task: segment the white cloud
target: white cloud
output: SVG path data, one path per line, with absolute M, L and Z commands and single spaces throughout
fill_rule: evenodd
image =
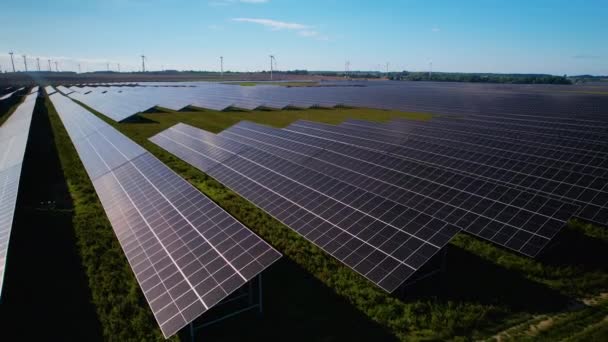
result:
M 439 32 L 442 30 L 440 28 L 436 27 L 435 27 L 430 30 L 433 32 Z
M 324 41 L 328 41 L 329 37 L 320 33 L 321 32 L 316 31 L 314 27 L 309 25 L 297 23 L 280 21 L 270 19 L 254 18 L 233 18 L 232 21 L 238 22 L 242 22 L 258 24 L 268 28 L 274 31 L 283 30 L 295 31 L 299 36 Z
M 245 18 L 244 18 L 233 18 L 232 21 L 253 23 L 265 26 L 274 30 L 284 30 L 282 29 L 291 30 L 306 30 L 310 28 L 309 26 L 297 23 L 283 22 L 270 19 Z

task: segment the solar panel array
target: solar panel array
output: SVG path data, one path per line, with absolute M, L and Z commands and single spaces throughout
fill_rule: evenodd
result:
M 18 192 L 20 178 L 23 161 L 27 144 L 32 116 L 36 101 L 37 94 L 30 94 L 25 99 L 8 118 L 0 128 L 0 295 L 2 290 L 8 250 Z
M 572 215 L 607 225 L 608 183 L 606 179 L 607 159 L 601 146 L 606 146 L 603 136 L 607 126 L 591 120 L 547 117 L 520 117 L 505 115 L 499 118 L 435 119 L 425 122 L 398 119 L 388 123 L 349 120 L 337 126 L 299 120 L 282 130 L 242 121 L 216 135 L 181 123 L 150 138 L 153 142 L 217 179 L 388 291 L 392 291 L 428 260 L 432 253 L 424 253 L 418 264 L 407 263 L 418 251 L 410 249 L 408 254 L 395 255 L 404 238 L 394 239 L 383 225 L 373 226 L 370 220 L 376 220 L 428 242 L 429 231 L 442 232 L 441 243 L 431 243 L 437 252 L 459 229 L 532 257 L 537 255 L 560 230 Z M 409 272 L 398 272 L 389 284 L 368 275 L 347 257 L 345 232 L 349 238 L 362 236 L 357 242 L 365 242 L 410 267 Z M 420 230 L 427 238 L 418 236 L 408 225 L 414 217 L 424 217 L 434 222 Z M 339 241 L 318 238 L 328 232 L 341 237 Z M 334 202 L 327 201 L 336 201 L 348 208 L 333 210 Z M 383 274 L 394 276 L 385 267 Z M 359 216 L 351 219 L 351 212 L 357 212 Z
M 477 115 L 495 117 L 510 115 L 523 119 L 538 116 L 544 116 L 569 120 L 575 119 L 608 121 L 606 113 L 601 111 L 608 103 L 606 96 L 584 93 L 584 88 L 574 88 L 567 86 L 546 86 L 536 85 L 532 88 L 520 85 L 497 85 L 457 84 L 422 82 L 322 82 L 320 87 L 285 87 L 269 85 L 260 85 L 252 87 L 207 82 L 141 83 L 137 87 L 106 85 L 95 87 L 71 87 L 69 91 L 75 91 L 70 96 L 107 115 L 119 122 L 139 112 L 158 106 L 177 110 L 189 105 L 216 110 L 238 107 L 242 109 L 300 107 L 307 108 L 312 106 L 331 107 L 338 105 L 407 111 L 438 113 L 444 115 L 449 114 L 461 116 Z
M 516 187 L 577 204 L 581 207 L 575 216 L 604 225 L 608 225 L 608 180 L 606 176 L 607 166 L 606 144 L 583 139 L 565 138 L 557 136 L 544 136 L 500 130 L 492 127 L 476 129 L 472 126 L 462 127 L 459 122 L 443 123 L 437 128 L 438 134 L 444 128 L 455 128 L 467 135 L 470 141 L 481 138 L 484 142 L 488 135 L 493 145 L 513 150 L 520 151 L 510 158 L 502 158 L 506 153 L 502 151 L 489 158 L 467 152 L 462 155 L 463 164 L 449 166 L 462 170 L 468 165 L 477 167 L 476 173 L 483 177 L 492 177 Z M 399 127 L 410 124 L 399 121 L 391 124 Z M 434 123 L 430 122 L 428 129 L 434 129 Z M 461 139 L 460 136 L 450 134 L 451 137 Z M 523 157 L 524 153 L 530 156 Z M 464 145 L 459 143 L 454 146 Z
M 81 159 L 141 288 L 165 337 L 169 337 L 254 277 L 280 257 L 278 252 L 153 156 L 109 125 L 68 98 L 58 93 L 50 97 Z
M 266 151 L 188 126 L 179 124 L 153 137 L 152 141 L 210 175 L 269 213 L 324 250 L 387 291 L 392 292 L 408 279 L 450 240 L 459 230 L 454 226 L 433 218 L 414 208 L 405 206 L 388 197 L 384 198 L 333 175 L 304 167 L 294 159 L 280 157 Z
M 342 125 L 338 127 L 307 122 L 299 122 L 286 129 L 292 131 L 363 146 L 372 149 L 389 153 L 410 160 L 478 178 L 495 181 L 533 193 L 561 200 L 581 206 L 578 216 L 604 225 L 608 223 L 608 187 L 604 173 L 605 169 L 582 165 L 580 168 L 558 160 L 547 160 L 541 157 L 522 158 L 522 153 L 486 148 L 486 144 L 470 146 L 455 140 L 452 136 L 436 132 L 429 137 L 417 137 L 418 130 L 413 130 L 407 120 L 399 120 L 397 124 L 393 124 L 393 130 L 376 129 L 382 124 L 364 123 L 357 125 Z M 395 125 L 410 127 L 405 133 L 399 131 Z M 600 164 L 605 162 L 599 159 L 595 159 Z

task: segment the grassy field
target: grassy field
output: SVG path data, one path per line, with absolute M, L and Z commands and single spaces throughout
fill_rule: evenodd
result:
M 279 340 L 288 336 L 293 340 L 311 341 L 372 340 L 452 340 L 489 339 L 501 332 L 536 321 L 543 317 L 566 317 L 563 324 L 558 320 L 554 327 L 559 328 L 571 323 L 590 327 L 584 336 L 588 339 L 605 335 L 606 329 L 602 314 L 607 307 L 605 301 L 593 306 L 583 304 L 592 297 L 599 296 L 608 290 L 608 232 L 604 229 L 572 221 L 557 242 L 542 258 L 535 260 L 520 256 L 465 234 L 459 234 L 447 248 L 448 265 L 445 271 L 407 289 L 405 294 L 391 295 L 387 294 L 248 202 L 207 176 L 148 141 L 149 137 L 179 122 L 187 123 L 216 133 L 241 120 L 249 120 L 281 128 L 299 118 L 335 124 L 347 118 L 385 120 L 398 116 L 421 120 L 428 119 L 429 115 L 360 109 L 307 110 L 235 112 L 216 112 L 212 111 L 142 114 L 137 121 L 118 124 L 102 116 L 108 122 L 148 150 L 282 252 L 285 257 L 264 273 L 265 313 L 261 317 L 245 314 L 205 329 L 200 334 L 208 341 Z M 123 256 L 118 254 L 116 240 L 110 241 L 111 231 L 104 216 L 79 163 L 74 158 L 74 149 L 64 146 L 59 149 L 63 159 L 72 159 L 67 165 L 75 170 L 65 171 L 71 193 L 76 192 L 75 211 L 80 205 L 88 207 L 103 231 L 103 245 L 86 236 L 78 237 L 82 253 L 107 253 L 104 249 L 110 247 L 114 253 L 105 260 L 120 271 L 103 277 L 119 278 L 120 286 L 110 289 L 120 294 L 126 292 L 121 286 L 127 287 L 130 292 L 126 298 L 141 298 Z M 106 336 L 135 334 L 130 326 L 108 324 L 118 317 L 129 317 L 126 312 L 106 312 L 112 303 L 96 296 L 96 282 L 90 279 L 94 299 L 104 305 L 105 318 L 100 319 Z M 154 324 L 144 304 L 128 302 L 132 309 L 141 317 L 138 321 L 149 336 L 154 337 Z M 546 333 L 556 339 L 572 337 L 568 329 L 553 330 L 550 326 Z M 98 263 L 91 257 L 82 259 L 90 277 L 102 277 L 101 272 L 91 274 L 91 264 Z M 90 223 L 75 220 L 75 230 L 86 232 L 89 228 L 79 227 Z M 574 316 L 593 317 L 577 321 Z M 64 136 L 56 144 L 66 145 Z M 54 131 L 60 131 L 55 118 Z M 90 245 L 83 249 L 82 240 Z

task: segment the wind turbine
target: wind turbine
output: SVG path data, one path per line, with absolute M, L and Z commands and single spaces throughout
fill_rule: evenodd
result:
M 117 69 L 120 74 L 120 63 L 117 63 Z
M 348 78 L 348 75 L 350 71 L 350 61 L 346 61 L 345 64 L 345 73 L 344 73 L 346 78 Z
M 224 70 L 223 67 L 223 63 L 224 57 L 222 56 L 220 56 L 220 66 L 221 76 L 223 79 L 223 74 Z
M 50 59 L 46 60 L 48 61 L 48 71 L 51 72 L 52 72 L 51 61 Z
M 273 62 L 276 63 L 276 59 L 275 59 L 274 55 L 270 55 L 270 79 L 272 82 L 273 78 Z
M 38 56 L 36 59 L 37 63 L 37 68 L 39 73 L 41 71 L 40 64 L 40 59 Z
M 142 61 L 142 72 L 143 72 L 147 71 L 145 69 L 145 62 L 146 56 L 142 54 L 140 57 L 141 57 Z
M 56 71 L 57 73 L 58 71 L 58 62 L 57 61 L 53 62 L 55 63 Z
M 11 61 L 13 73 L 15 72 L 15 68 L 13 56 L 14 52 L 10 51 L 12 52 L 9 52 L 9 54 L 11 57 Z
M 28 72 L 26 55 L 24 55 L 26 54 L 22 55 L 24 62 L 25 72 Z
M 81 65 L 82 64 L 78 63 L 78 73 L 81 73 Z

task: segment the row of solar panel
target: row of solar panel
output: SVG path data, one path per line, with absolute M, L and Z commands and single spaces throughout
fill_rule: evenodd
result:
M 502 152 L 481 153 L 482 147 L 468 148 L 464 147 L 457 141 L 439 144 L 438 139 L 418 140 L 407 133 L 402 133 L 395 127 L 392 131 L 392 137 L 385 131 L 375 129 L 375 124 L 359 126 L 349 125 L 333 126 L 307 122 L 298 122 L 289 126 L 286 130 L 323 139 L 361 146 L 376 151 L 387 153 L 420 163 L 425 163 L 434 167 L 501 183 L 572 203 L 581 206 L 577 216 L 604 225 L 608 224 L 608 182 L 605 176 L 605 158 L 596 158 L 598 166 L 594 168 L 583 164 L 579 169 L 575 164 L 562 168 L 560 161 L 554 161 L 550 164 L 537 158 L 533 161 L 520 158 L 506 158 Z M 402 120 L 403 125 L 408 126 L 408 122 Z M 567 157 L 567 159 L 578 159 L 575 157 Z M 401 140 L 392 139 L 400 136 Z M 433 124 L 429 123 L 431 129 Z
M 0 97 L 0 101 L 2 101 L 10 98 L 15 94 L 19 92 L 25 88 L 23 87 L 20 88 L 14 91 L 8 93 L 1 96 Z
M 246 122 L 242 122 L 216 135 L 180 123 L 149 139 L 194 166 L 207 173 L 266 211 L 387 291 L 393 291 L 421 267 L 461 229 L 530 256 L 538 254 L 563 226 L 566 220 L 577 210 L 577 206 L 487 180 L 414 161 L 406 157 L 339 138 L 295 132 L 294 125 L 281 130 Z
M 141 288 L 165 337 L 169 337 L 254 277 L 280 257 L 278 252 L 153 156 L 109 125 L 62 94 L 56 93 L 50 97 L 81 159 Z
M 157 106 L 174 110 L 178 110 L 190 106 L 216 110 L 220 111 L 232 107 L 250 110 L 263 107 L 281 109 L 290 106 L 294 107 L 309 108 L 315 106 L 332 107 L 338 104 L 303 100 L 302 99 L 286 101 L 273 100 L 272 93 L 264 98 L 251 98 L 230 96 L 228 89 L 238 89 L 234 86 L 217 84 L 211 87 L 199 88 L 153 88 L 149 87 L 143 88 L 104 88 L 90 89 L 86 88 L 81 92 L 71 92 L 74 87 L 64 93 L 69 93 L 71 97 L 104 114 L 116 121 L 122 121 L 136 114 Z
M 582 133 L 607 134 L 605 127 L 595 127 L 594 122 L 606 122 L 608 118 L 601 115 L 587 116 L 588 112 L 595 113 L 601 104 L 605 105 L 606 99 L 596 96 L 575 96 L 558 93 L 549 99 L 548 95 L 531 97 L 525 94 L 493 93 L 487 96 L 480 96 L 476 93 L 470 94 L 456 88 L 451 88 L 444 94 L 440 87 L 440 94 L 426 89 L 421 90 L 399 82 L 392 82 L 385 86 L 351 87 L 346 86 L 318 87 L 296 87 L 292 88 L 273 86 L 242 87 L 237 85 L 198 82 L 186 87 L 84 87 L 71 87 L 65 92 L 70 92 L 72 97 L 119 121 L 156 106 L 177 110 L 189 105 L 216 110 L 223 110 L 230 107 L 253 109 L 261 107 L 284 108 L 288 106 L 308 108 L 312 106 L 331 107 L 339 105 L 385 109 L 464 115 L 474 117 L 478 120 L 491 119 L 508 116 L 503 123 L 513 125 L 521 125 L 520 129 L 534 130 L 535 127 L 543 130 L 547 129 L 548 120 L 554 120 L 550 125 L 553 133 L 564 131 L 567 134 L 581 131 L 582 127 L 587 128 Z M 576 113 L 581 120 L 573 121 L 572 113 Z M 539 97 L 544 101 L 533 104 L 525 104 L 531 101 L 537 102 Z M 500 99 L 507 95 L 507 100 Z M 556 108 L 555 102 L 561 104 Z M 461 111 L 456 109 L 464 107 Z
M 36 101 L 37 94 L 33 93 L 25 97 L 23 101 L 8 118 L 0 128 L 0 296 L 2 291 L 6 266 L 6 261 L 13 222 L 21 172 L 23 162 L 27 145 L 32 117 Z

